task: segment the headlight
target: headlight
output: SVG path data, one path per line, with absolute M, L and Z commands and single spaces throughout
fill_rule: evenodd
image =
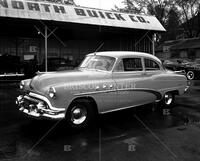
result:
M 26 83 L 22 80 L 20 83 L 20 89 L 22 90 L 24 88 L 25 84 Z
M 50 87 L 49 90 L 49 97 L 51 98 L 55 98 L 56 96 L 56 91 L 54 87 Z

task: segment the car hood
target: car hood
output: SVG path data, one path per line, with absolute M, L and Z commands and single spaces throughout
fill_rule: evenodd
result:
M 103 77 L 105 77 L 104 78 L 108 76 L 108 73 L 106 72 L 100 71 L 96 71 L 78 70 L 75 70 L 71 71 L 64 71 L 56 72 L 40 73 L 31 80 L 30 84 L 30 88 L 35 91 L 42 92 L 42 93 L 48 90 L 47 89 L 47 88 L 56 86 L 60 86 L 65 84 L 79 82 L 90 80 L 90 81 L 94 80 L 98 80 Z

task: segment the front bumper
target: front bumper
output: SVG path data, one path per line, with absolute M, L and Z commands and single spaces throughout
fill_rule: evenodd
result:
M 34 93 L 30 93 L 26 95 L 21 95 L 17 97 L 16 102 L 16 103 L 19 107 L 19 111 L 20 111 L 27 115 L 31 117 L 38 118 L 55 119 L 57 120 L 65 118 L 65 109 L 63 108 L 58 108 L 52 107 L 49 101 L 47 101 L 47 98 L 43 96 Z

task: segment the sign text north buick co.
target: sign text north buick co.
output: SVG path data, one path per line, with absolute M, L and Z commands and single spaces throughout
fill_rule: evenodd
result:
M 122 16 L 123 15 L 119 13 L 105 12 L 99 11 L 86 9 L 74 8 L 77 15 L 82 16 L 88 16 L 93 17 L 107 19 L 105 18 L 115 20 L 126 21 L 126 19 Z M 149 23 L 151 22 L 145 20 L 142 16 L 129 15 L 129 18 L 134 22 Z
M 0 8 L 11 9 L 9 8 L 20 10 L 26 10 L 38 12 L 54 13 L 61 14 L 68 14 L 67 11 L 66 6 L 57 4 L 33 2 L 27 1 L 13 0 L 9 0 L 10 3 L 8 3 L 8 0 L 0 0 Z M 120 13 L 111 12 L 107 11 L 96 10 L 92 9 L 87 9 L 78 7 L 74 7 L 75 14 L 78 16 L 87 17 L 91 17 L 96 18 L 113 20 L 122 21 L 127 21 L 127 17 Z M 149 21 L 145 20 L 146 19 L 142 16 L 130 15 L 128 15 L 128 18 L 133 22 L 146 23 L 150 23 Z

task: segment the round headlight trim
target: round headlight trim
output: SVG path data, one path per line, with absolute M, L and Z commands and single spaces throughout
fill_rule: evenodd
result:
M 24 88 L 25 84 L 26 83 L 22 80 L 20 83 L 20 89 L 22 90 Z
M 49 97 L 51 98 L 55 98 L 56 96 L 56 91 L 54 87 L 50 87 L 49 90 Z

